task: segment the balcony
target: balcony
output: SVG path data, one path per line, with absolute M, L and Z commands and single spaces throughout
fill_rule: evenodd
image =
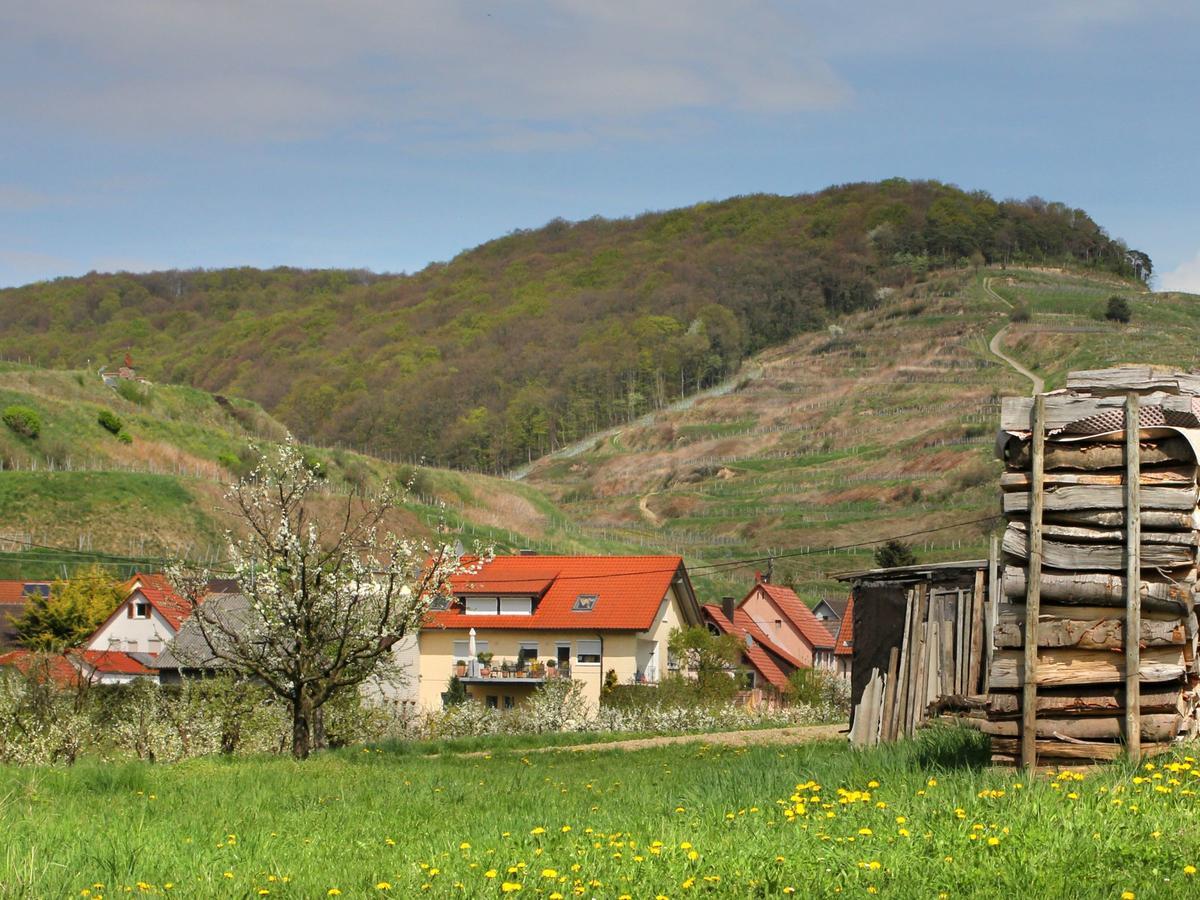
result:
M 520 684 L 541 684 L 548 680 L 571 677 L 569 664 L 550 666 L 540 662 L 511 662 L 505 661 L 498 664 L 485 664 L 477 660 L 470 660 L 461 665 L 456 663 L 452 668 L 452 674 L 456 675 L 463 684 L 473 684 L 503 682 L 515 685 Z

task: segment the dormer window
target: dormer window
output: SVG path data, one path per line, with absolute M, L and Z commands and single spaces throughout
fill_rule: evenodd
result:
M 469 615 L 517 615 L 530 616 L 533 611 L 533 598 L 527 596 L 505 597 L 482 597 L 468 596 L 463 598 L 464 606 L 464 614 Z
M 136 619 L 148 619 L 150 616 L 150 606 L 149 602 L 143 599 L 139 599 L 132 602 L 130 610 L 130 617 Z

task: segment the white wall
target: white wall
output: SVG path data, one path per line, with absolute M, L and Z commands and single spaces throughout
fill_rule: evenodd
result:
M 85 648 L 98 651 L 117 650 L 126 652 L 159 653 L 175 635 L 175 631 L 163 616 L 151 606 L 149 618 L 144 619 L 130 618 L 127 613 L 130 605 L 138 600 L 146 600 L 141 591 L 137 590 L 130 595 L 112 618 L 95 633 Z M 158 644 L 153 643 L 155 638 L 159 640 Z

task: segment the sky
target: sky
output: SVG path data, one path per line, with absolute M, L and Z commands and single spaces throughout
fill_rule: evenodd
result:
M 937 179 L 1002 198 L 1039 196 L 1085 209 L 1113 235 L 1152 255 L 1158 288 L 1200 292 L 1200 53 L 1200 4 L 1173 0 L 913 0 L 907 2 L 683 0 L 328 0 L 12 0 L 0 6 L 0 287 L 84 272 L 244 265 L 361 268 L 408 273 L 517 228 L 537 227 L 556 217 L 623 216 L 748 193 L 800 194 L 834 184 L 899 176 Z

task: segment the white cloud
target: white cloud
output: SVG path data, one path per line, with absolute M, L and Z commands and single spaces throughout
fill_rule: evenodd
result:
M 398 130 L 414 139 L 480 140 L 495 145 L 567 144 L 633 132 L 666 118 L 716 112 L 787 115 L 841 104 L 851 92 L 822 57 L 801 19 L 763 0 L 514 0 L 489 4 L 467 0 L 110 0 L 67 0 L 52 4 L 7 4 L 0 12 L 0 58 L 0 100 L 32 124 L 65 122 L 106 137 L 137 140 L 195 136 L 245 139 L 319 137 L 345 130 Z
M 1200 294 L 1200 251 L 1194 257 L 1181 263 L 1178 267 L 1171 271 L 1163 273 L 1158 277 L 1158 285 L 1160 290 Z

